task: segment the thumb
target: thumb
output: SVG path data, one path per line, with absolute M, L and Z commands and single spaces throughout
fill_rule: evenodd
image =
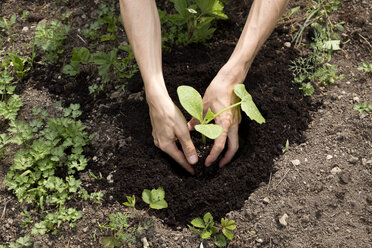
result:
M 187 124 L 187 125 L 189 129 L 189 131 L 193 131 L 195 126 L 196 125 L 200 123 L 198 119 L 197 121 L 197 119 L 193 117 Z

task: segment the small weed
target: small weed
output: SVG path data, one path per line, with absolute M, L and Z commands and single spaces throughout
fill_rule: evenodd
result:
M 9 248 L 17 248 L 30 247 L 32 244 L 30 240 L 30 236 L 26 236 L 18 238 L 16 242 L 12 242 L 9 244 Z M 3 245 L 0 245 L 0 248 L 7 248 Z
M 202 134 L 203 142 L 205 145 L 205 136 L 211 139 L 215 139 L 221 135 L 223 131 L 222 127 L 218 125 L 212 124 L 208 124 L 216 117 L 226 111 L 232 108 L 237 107 L 241 105 L 241 109 L 245 112 L 250 119 L 254 120 L 258 123 L 261 124 L 265 122 L 265 120 L 261 114 L 253 101 L 252 97 L 246 90 L 244 84 L 237 84 L 234 88 L 234 94 L 242 100 L 226 108 L 215 114 L 209 109 L 203 118 L 203 103 L 201 95 L 193 88 L 189 86 L 178 86 L 177 93 L 181 104 L 188 113 L 193 117 L 199 120 L 200 124 L 195 126 L 195 130 Z
M 62 46 L 70 30 L 71 29 L 69 25 L 65 25 L 58 21 L 54 20 L 48 23 L 44 23 L 37 25 L 35 35 L 35 45 L 39 47 L 44 53 L 43 61 L 48 64 L 52 64 L 58 61 L 59 55 L 63 53 Z
M 285 153 L 289 150 L 289 141 L 287 138 L 285 145 L 282 149 L 282 153 L 284 154 Z
M 361 71 L 368 72 L 372 72 L 372 64 L 367 62 L 362 62 L 362 64 L 358 66 L 358 68 L 357 69 Z
M 353 108 L 355 110 L 359 111 L 359 113 L 368 112 L 372 111 L 372 103 L 363 102 L 361 103 L 355 104 Z
M 30 12 L 26 10 L 25 9 L 22 13 L 21 19 L 24 21 L 27 21 L 30 14 Z
M 23 227 L 27 228 L 29 225 L 29 224 L 33 223 L 32 218 L 30 214 L 27 210 L 24 210 L 21 214 L 24 218 L 21 223 L 22 227 Z
M 203 239 L 208 239 L 214 236 L 214 242 L 216 246 L 220 247 L 224 247 L 227 245 L 226 238 L 232 240 L 234 236 L 233 234 L 233 230 L 236 229 L 235 221 L 224 218 L 221 219 L 221 223 L 218 227 L 216 226 L 212 215 L 208 212 L 201 218 L 196 218 L 191 221 L 191 225 L 188 225 L 188 227 L 199 235 Z
M 192 43 L 202 43 L 211 38 L 216 29 L 211 26 L 218 19 L 226 20 L 228 17 L 223 12 L 223 3 L 219 0 L 192 0 L 194 1 L 186 0 L 172 0 L 172 1 L 177 12 L 177 14 L 169 15 L 164 11 L 159 11 L 161 23 L 166 27 L 163 31 L 162 35 L 163 43 L 167 44 L 186 45 Z
M 135 195 L 131 195 L 133 196 L 126 196 L 127 200 L 127 202 L 125 202 L 122 204 L 128 207 L 131 207 L 135 209 L 135 204 L 136 202 Z
M 63 208 L 60 208 L 58 212 L 53 213 L 49 213 L 45 216 L 44 220 L 40 222 L 35 224 L 31 231 L 31 234 L 39 234 L 43 235 L 47 233 L 48 232 L 52 232 L 52 234 L 56 234 L 58 231 L 58 229 L 62 223 L 69 223 L 70 228 L 71 227 L 75 227 L 76 226 L 76 222 L 82 217 L 82 215 L 81 211 L 77 211 L 77 210 L 72 208 L 66 209 L 62 207 Z
M 16 22 L 17 17 L 16 14 L 13 14 L 10 18 L 9 20 L 4 17 L 0 18 L 0 29 L 4 31 L 5 31 L 8 36 L 11 36 L 11 28 Z

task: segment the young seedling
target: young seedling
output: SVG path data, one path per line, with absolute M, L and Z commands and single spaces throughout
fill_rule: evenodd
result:
M 195 232 L 203 239 L 210 239 L 213 235 L 215 245 L 219 247 L 225 247 L 227 244 L 225 237 L 232 241 L 233 237 L 233 230 L 236 229 L 235 221 L 224 218 L 221 219 L 221 226 L 220 231 L 216 226 L 212 215 L 208 212 L 201 218 L 196 218 L 191 221 L 191 225 L 187 225 L 191 230 Z M 219 233 L 221 230 L 223 234 Z
M 189 86 L 179 86 L 177 90 L 178 95 L 180 102 L 183 107 L 190 115 L 199 120 L 200 124 L 195 126 L 195 130 L 202 134 L 203 143 L 206 143 L 205 137 L 212 139 L 216 139 L 222 134 L 223 130 L 221 126 L 214 124 L 210 124 L 211 121 L 221 114 L 228 110 L 241 105 L 242 110 L 244 111 L 251 120 L 254 120 L 260 124 L 266 122 L 253 101 L 252 97 L 246 90 L 244 84 L 237 84 L 234 88 L 234 92 L 238 98 L 239 97 L 241 101 L 234 104 L 226 108 L 215 114 L 209 108 L 205 116 L 203 118 L 203 103 L 201 95 L 193 88 Z
M 164 200 L 165 194 L 164 188 L 160 187 L 157 189 L 152 189 L 151 191 L 147 189 L 144 190 L 142 194 L 142 200 L 149 205 L 150 208 L 159 210 L 160 209 L 167 208 L 168 206 L 167 202 Z
M 358 112 L 362 114 L 365 110 L 365 112 L 369 112 L 372 111 L 372 103 L 363 102 L 361 103 L 355 104 L 353 108 L 355 110 L 360 111 Z
M 136 201 L 135 199 L 135 195 L 131 195 L 133 196 L 126 196 L 127 200 L 127 202 L 125 202 L 122 204 L 128 207 L 131 207 L 135 209 L 135 205 Z

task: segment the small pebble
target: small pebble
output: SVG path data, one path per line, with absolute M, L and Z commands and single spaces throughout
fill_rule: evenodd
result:
M 338 167 L 337 166 L 335 167 L 331 170 L 331 174 L 335 175 L 336 174 L 340 173 L 342 170 Z
M 353 97 L 353 101 L 357 103 L 361 102 L 360 101 L 359 97 L 357 96 L 355 97 Z
M 347 81 L 346 84 L 349 85 L 352 83 L 349 81 Z
M 284 46 L 290 48 L 291 47 L 291 43 L 290 42 L 286 42 L 285 41 Z
M 270 203 L 270 199 L 267 197 L 266 196 L 263 200 L 263 201 L 265 204 L 269 204 Z
M 112 184 L 113 182 L 114 184 L 113 175 L 111 174 L 110 173 L 107 177 L 107 179 L 108 183 Z
M 296 159 L 294 160 L 292 160 L 291 163 L 295 166 L 297 166 L 301 164 L 300 160 Z
M 287 221 L 285 220 L 289 217 L 288 216 L 285 212 L 285 214 L 283 214 L 283 216 L 279 218 L 279 223 L 283 226 L 287 226 Z
M 331 155 L 327 155 L 326 159 L 329 160 L 333 158 L 333 156 Z
M 349 163 L 352 164 L 356 164 L 358 162 L 359 158 L 357 157 L 352 156 L 349 160 Z
M 143 248 L 149 248 L 150 247 L 146 237 L 143 237 L 141 240 L 143 244 Z
M 23 26 L 22 32 L 26 32 L 30 30 L 29 29 L 26 25 L 24 28 Z

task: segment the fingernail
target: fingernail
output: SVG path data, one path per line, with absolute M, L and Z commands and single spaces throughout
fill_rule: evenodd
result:
M 193 155 L 188 158 L 189 163 L 193 164 L 197 163 L 198 159 L 199 158 L 195 155 Z

